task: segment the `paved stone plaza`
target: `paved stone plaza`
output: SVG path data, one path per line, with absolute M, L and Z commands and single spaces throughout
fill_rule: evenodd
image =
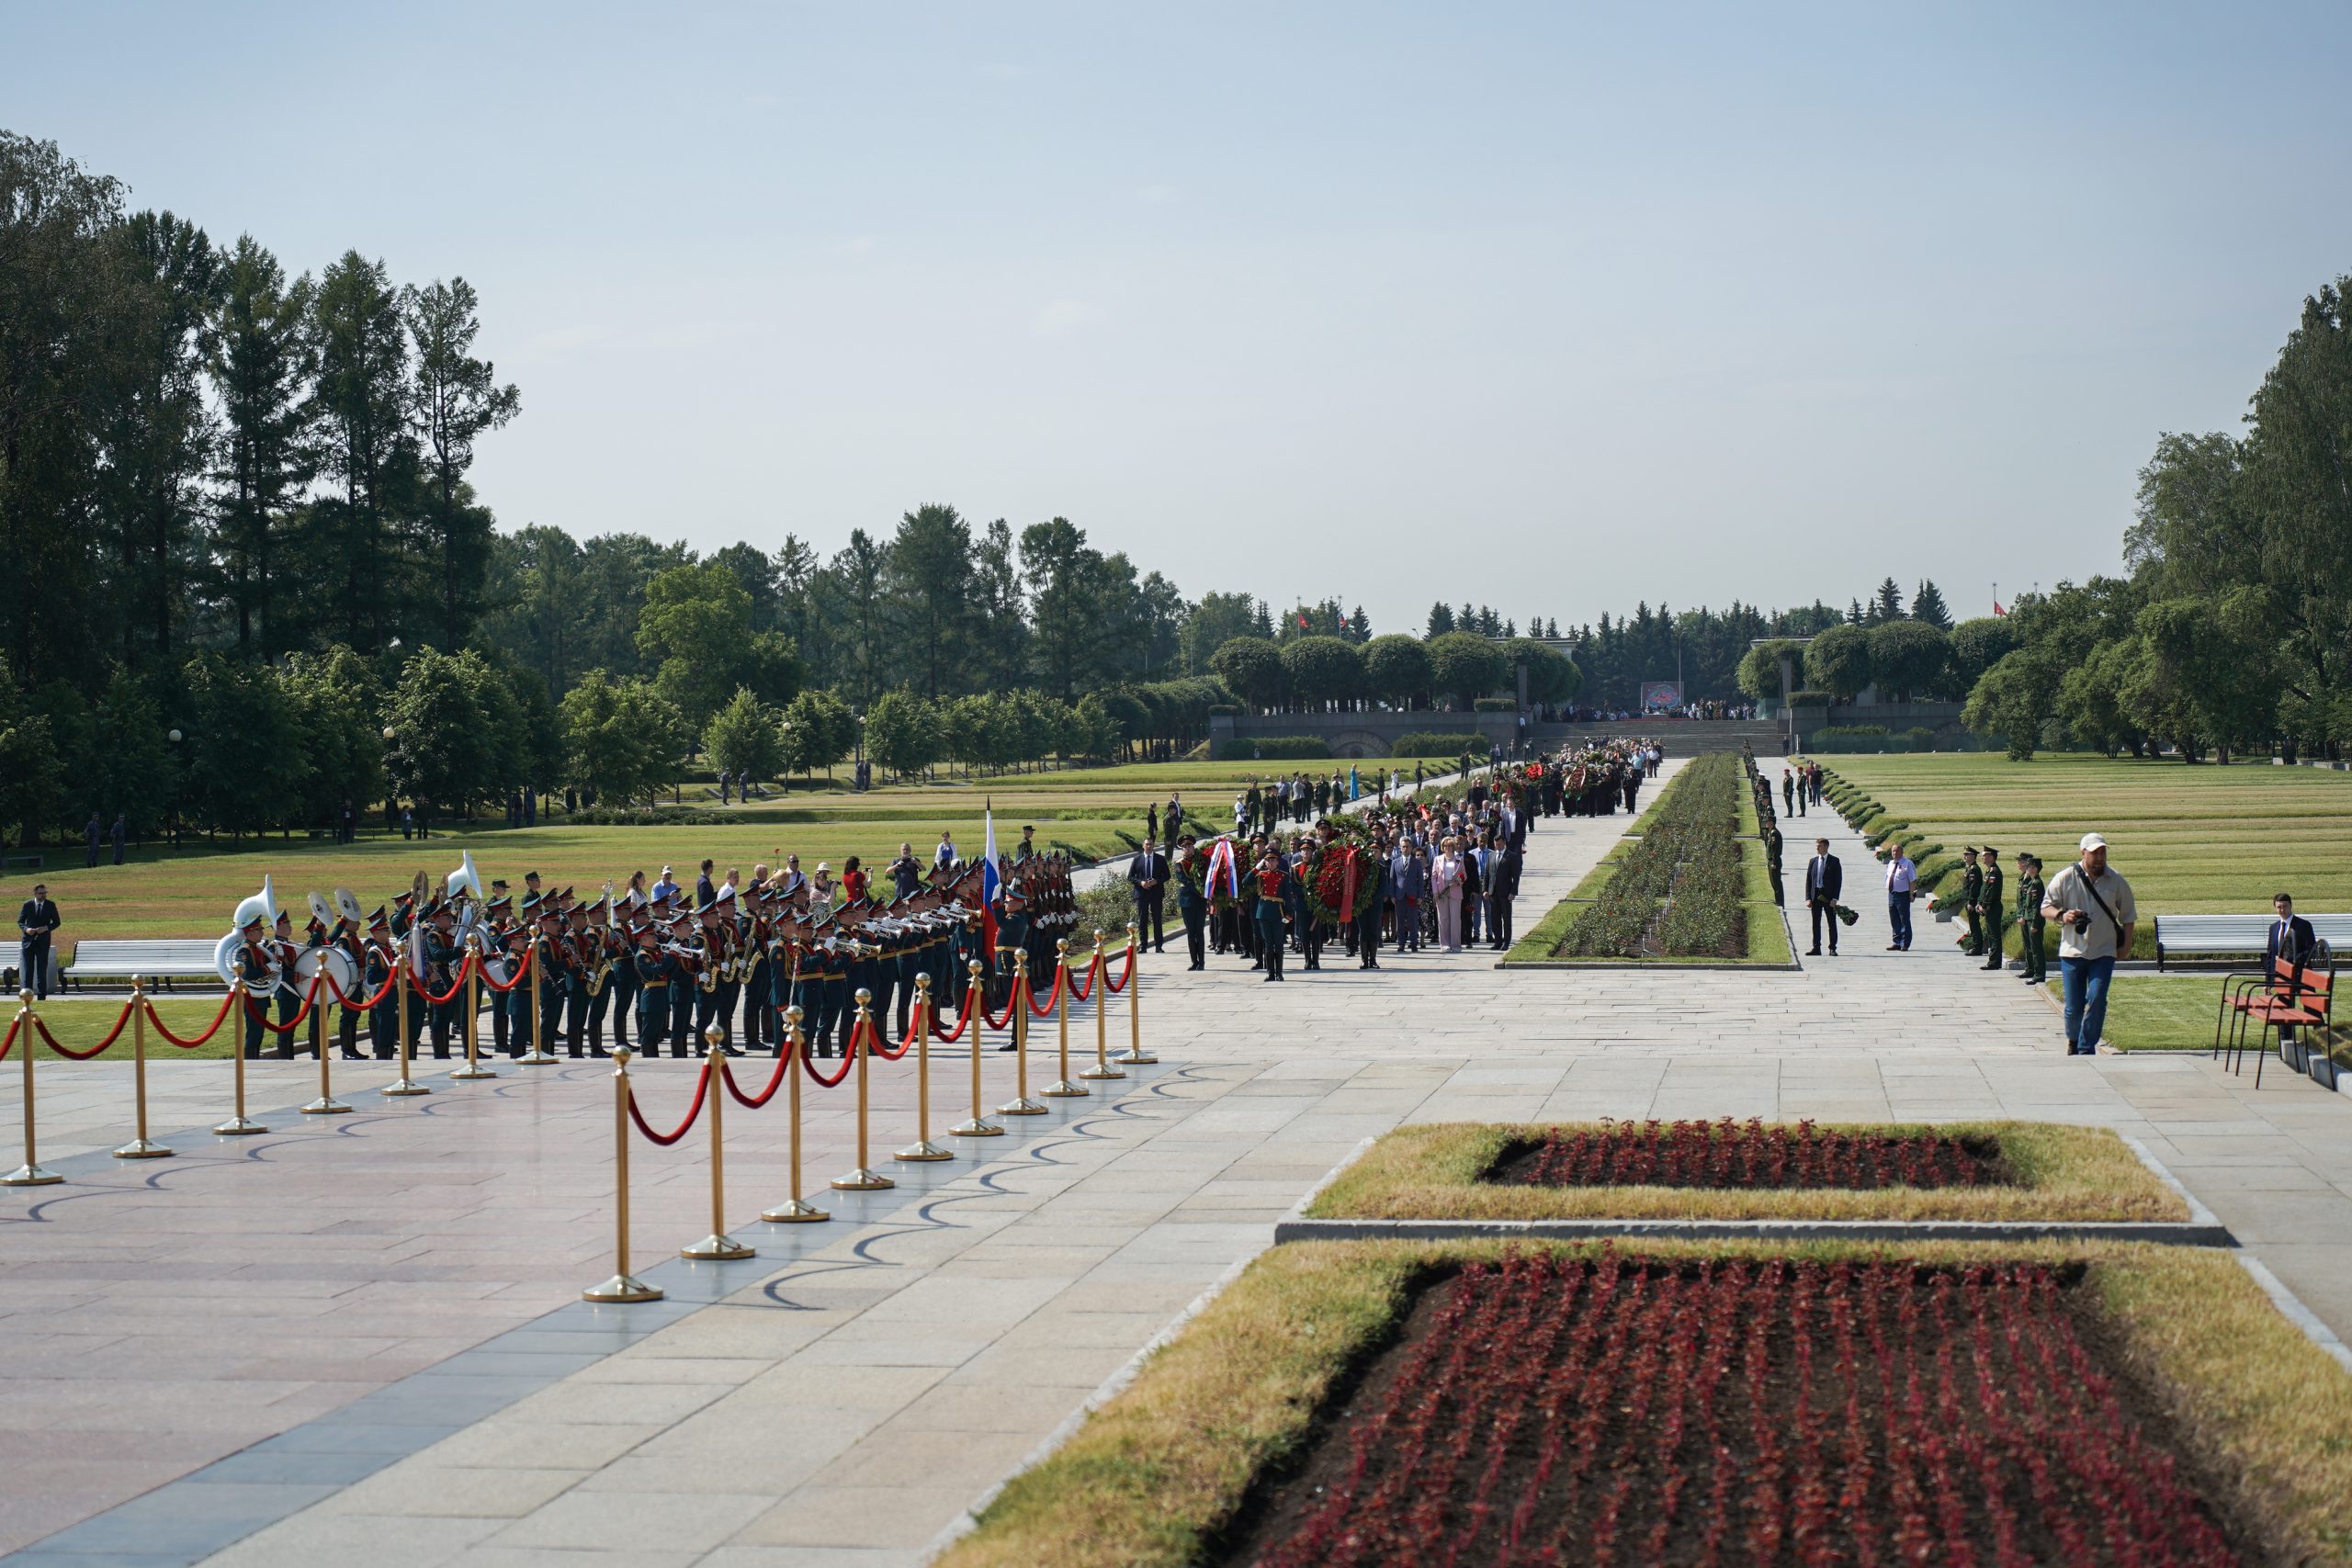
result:
M 156 1070 L 154 1123 L 178 1159 L 120 1163 L 104 1152 L 128 1136 L 128 1072 L 117 1064 L 43 1068 L 43 1157 L 68 1183 L 0 1197 L 8 1266 L 0 1275 L 0 1389 L 8 1402 L 0 1540 L 23 1563 L 307 1563 L 364 1551 L 370 1565 L 574 1563 L 750 1565 L 915 1562 L 1193 1299 L 1268 1243 L 1274 1221 L 1363 1140 L 1408 1121 L 1615 1116 L 1916 1119 L 2008 1116 L 2109 1124 L 2140 1138 L 2335 1331 L 2352 1334 L 2352 1103 L 2284 1073 L 2232 1078 L 2201 1057 L 2065 1059 L 2050 1002 L 2013 978 L 1980 973 L 1923 919 L 1918 952 L 1890 955 L 1870 855 L 1826 807 L 1787 825 L 1792 886 L 1813 831 L 1830 831 L 1862 916 L 1839 959 L 1805 960 L 1802 972 L 1498 972 L 1492 953 L 1389 955 L 1376 976 L 1348 962 L 1272 987 L 1227 959 L 1190 976 L 1173 952 L 1144 971 L 1145 1039 L 1162 1060 L 935 1166 L 891 1166 L 887 1154 L 914 1136 L 910 1075 L 896 1065 L 876 1071 L 874 1153 L 901 1186 L 878 1195 L 817 1191 L 854 1158 L 848 1090 L 808 1094 L 808 1184 L 832 1224 L 783 1228 L 755 1219 L 785 1194 L 782 1107 L 728 1117 L 728 1224 L 759 1258 L 696 1266 L 673 1255 L 709 1228 L 706 1128 L 674 1149 L 633 1148 L 639 1272 L 671 1292 L 656 1305 L 591 1308 L 577 1292 L 611 1272 L 612 1088 L 599 1064 L 572 1065 L 389 1102 L 376 1066 L 337 1071 L 355 1114 L 324 1120 L 282 1111 L 315 1093 L 314 1066 L 259 1064 L 252 1093 L 272 1134 L 232 1143 L 189 1132 L 226 1114 L 227 1063 L 172 1063 Z M 1542 823 L 1530 840 L 1521 927 L 1566 892 L 1627 825 L 1623 817 Z M 967 1112 L 969 1057 L 952 1046 L 934 1059 L 933 1135 Z M 690 1065 L 662 1061 L 640 1076 L 650 1121 L 683 1111 Z M 1010 1057 L 985 1055 L 989 1103 L 1012 1098 Z M 1032 1090 L 1053 1077 L 1051 1026 L 1036 1036 Z M 1091 1055 L 1092 1010 L 1080 1010 L 1071 1044 Z

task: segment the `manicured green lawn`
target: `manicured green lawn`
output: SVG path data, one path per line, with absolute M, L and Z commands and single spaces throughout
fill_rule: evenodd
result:
M 2272 893 L 2290 890 L 2304 911 L 2352 911 L 2352 775 L 2259 762 L 2229 765 L 2052 755 L 2018 763 L 1993 754 L 1825 757 L 1822 763 L 1954 855 L 1962 844 L 1996 845 L 2014 888 L 2014 857 L 2020 849 L 2040 854 L 2051 874 L 2075 858 L 2080 835 L 2096 829 L 2109 839 L 2111 865 L 2130 881 L 2142 915 L 2135 953 L 2154 956 L 2153 916 L 2165 912 L 2267 912 Z

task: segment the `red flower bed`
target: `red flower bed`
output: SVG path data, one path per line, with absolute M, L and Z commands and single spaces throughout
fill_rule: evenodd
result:
M 1503 1163 L 1498 1179 L 1544 1186 L 1649 1185 L 1712 1189 L 1826 1189 L 1938 1188 L 1997 1183 L 2005 1174 L 1994 1147 L 1978 1148 L 1958 1138 L 1824 1132 L 1807 1121 L 1795 1125 L 1722 1122 L 1615 1122 L 1601 1130 L 1552 1135 Z
M 2139 1423 L 2081 1333 L 2058 1271 L 2037 1263 L 1931 1269 L 1903 1263 L 1720 1262 L 1683 1265 L 1605 1254 L 1597 1258 L 1510 1258 L 1498 1268 L 1475 1268 L 1423 1295 L 1399 1344 L 1329 1423 L 1305 1470 L 1261 1509 L 1236 1560 L 1288 1568 L 1361 1563 L 1654 1563 L 2221 1564 L 2240 1561 L 2177 1462 Z

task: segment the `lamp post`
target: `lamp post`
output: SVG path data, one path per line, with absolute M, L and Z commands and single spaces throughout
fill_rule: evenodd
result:
M 782 795 L 789 796 L 789 773 L 792 760 L 790 736 L 792 726 L 788 718 L 779 722 L 779 732 L 783 739 Z
M 180 770 L 176 756 L 172 772 L 174 786 L 168 814 L 167 834 L 172 847 L 175 849 L 179 846 L 179 827 L 177 818 L 178 790 L 177 785 Z M 184 732 L 179 728 L 174 727 L 166 731 L 166 740 L 175 752 L 185 739 Z
M 857 716 L 856 751 L 854 765 L 854 784 L 857 792 L 864 792 L 865 785 L 865 761 L 863 753 L 863 739 L 866 723 L 866 716 L 862 714 Z

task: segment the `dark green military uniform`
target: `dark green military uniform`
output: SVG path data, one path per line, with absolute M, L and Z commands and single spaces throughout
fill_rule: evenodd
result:
M 1996 852 L 1988 848 L 1982 856 L 1983 872 L 1979 905 L 1986 958 L 1983 967 L 1989 971 L 1999 971 L 2006 965 L 2003 939 L 2004 924 L 2007 912 L 2004 901 L 2004 876 Z
M 2030 864 L 2021 868 L 2016 904 L 2016 913 L 2021 935 L 2025 968 L 2024 978 L 2029 984 L 2042 983 L 2046 978 L 2046 956 L 2043 942 L 2045 922 L 2041 911 L 2045 896 L 2045 886 L 2038 865 Z

